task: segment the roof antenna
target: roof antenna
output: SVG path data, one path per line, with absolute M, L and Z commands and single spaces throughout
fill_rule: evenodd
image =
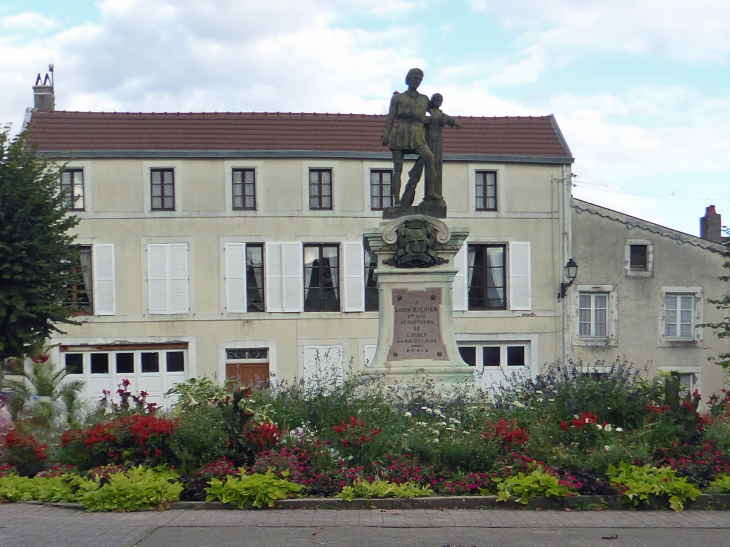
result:
M 48 67 L 50 74 L 50 83 L 52 90 L 53 91 L 55 95 L 54 78 L 54 64 L 52 63 L 48 65 Z M 48 75 L 46 75 L 46 78 L 48 78 Z

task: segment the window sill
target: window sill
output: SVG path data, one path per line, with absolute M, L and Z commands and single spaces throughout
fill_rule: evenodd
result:
M 615 337 L 589 338 L 574 337 L 573 344 L 574 346 L 593 347 L 613 347 L 617 346 L 617 341 Z
M 686 339 L 678 338 L 661 338 L 659 345 L 661 347 L 694 347 L 698 346 L 698 340 L 694 339 L 684 338 Z
M 626 272 L 626 276 L 629 277 L 641 277 L 645 278 L 649 277 L 653 277 L 653 271 L 647 270 L 627 270 Z

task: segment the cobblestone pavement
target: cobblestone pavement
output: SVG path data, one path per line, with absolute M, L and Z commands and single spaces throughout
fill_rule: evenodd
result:
M 730 528 L 730 511 L 687 511 L 678 513 L 658 511 L 565 511 L 479 510 L 288 510 L 241 511 L 223 510 L 176 510 L 136 513 L 91 513 L 63 508 L 26 504 L 2 504 L 0 508 L 0 547 L 66 547 L 146 546 L 229 545 L 348 545 L 444 546 L 521 545 L 603 545 L 609 547 L 624 545 L 685 545 L 726 544 Z

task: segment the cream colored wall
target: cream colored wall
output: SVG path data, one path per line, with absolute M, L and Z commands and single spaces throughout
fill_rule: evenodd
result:
M 704 400 L 713 392 L 718 392 L 725 383 L 724 370 L 707 361 L 707 357 L 730 350 L 728 342 L 717 338 L 709 328 L 702 329 L 702 342 L 676 342 L 670 345 L 660 343 L 660 319 L 664 303 L 660 297 L 661 286 L 703 287 L 703 313 L 705 322 L 717 322 L 722 316 L 718 310 L 707 302 L 707 298 L 719 298 L 727 286 L 716 279 L 723 271 L 724 258 L 718 253 L 685 242 L 681 246 L 676 240 L 636 227 L 629 229 L 625 224 L 585 211 L 578 213 L 574 209 L 572 218 L 573 226 L 573 256 L 579 268 L 575 285 L 616 285 L 618 296 L 618 329 L 616 346 L 572 346 L 573 357 L 592 364 L 600 359 L 610 363 L 618 357 L 624 358 L 642 368 L 648 366 L 647 375 L 651 377 L 662 367 L 696 367 L 700 369 L 700 387 Z M 655 260 L 652 277 L 628 277 L 624 269 L 626 239 L 646 239 L 653 243 Z M 576 317 L 572 316 L 571 337 L 575 342 Z
M 115 244 L 117 316 L 89 318 L 83 326 L 72 327 L 56 340 L 118 340 L 154 337 L 172 340 L 182 337 L 194 339 L 197 375 L 223 374 L 220 345 L 227 341 L 259 341 L 273 346 L 272 369 L 279 379 L 291 379 L 300 372 L 301 345 L 315 343 L 344 345 L 345 363 L 360 368 L 363 343 L 377 340 L 378 325 L 377 312 L 349 313 L 240 314 L 234 320 L 225 314 L 220 263 L 225 238 L 256 242 L 300 241 L 307 242 L 361 241 L 364 230 L 381 225 L 380 213 L 370 211 L 364 187 L 369 162 L 351 160 L 321 161 L 323 167 L 336 164 L 334 182 L 337 201 L 334 213 L 311 214 L 301 199 L 306 191 L 306 165 L 317 166 L 320 161 L 288 159 L 263 160 L 256 188 L 264 207 L 252 214 L 227 211 L 225 185 L 229 184 L 223 160 L 180 160 L 175 182 L 181 183 L 182 207 L 171 216 L 145 211 L 144 192 L 149 191 L 149 162 L 130 159 L 88 161 L 88 171 L 93 187 L 77 233 L 84 242 Z M 558 166 L 505 164 L 496 166 L 504 179 L 502 209 L 497 213 L 477 213 L 470 209 L 469 189 L 473 182 L 469 163 L 452 163 L 444 165 L 444 193 L 449 209 L 448 225 L 468 228 L 471 242 L 532 242 L 532 311 L 455 312 L 456 333 L 530 335 L 539 341 L 536 363 L 554 362 L 560 355 L 560 308 L 555 297 L 562 268 L 557 264 L 562 237 L 559 224 L 557 184 L 550 181 L 561 176 Z M 146 242 L 188 241 L 190 248 L 190 314 L 176 317 L 147 315 L 145 307 L 147 284 L 144 270 Z M 424 192 L 419 186 L 418 201 Z

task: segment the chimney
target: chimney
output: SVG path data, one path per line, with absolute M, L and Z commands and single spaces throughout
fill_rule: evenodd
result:
M 713 242 L 722 244 L 724 241 L 721 231 L 722 230 L 721 215 L 716 212 L 715 205 L 710 205 L 706 210 L 705 216 L 700 219 L 700 238 Z
M 40 110 L 55 111 L 55 100 L 53 80 L 53 75 L 54 67 L 51 63 L 49 67 L 50 76 L 48 72 L 43 79 L 40 73 L 38 74 L 36 82 L 33 87 L 34 97 L 34 108 Z

